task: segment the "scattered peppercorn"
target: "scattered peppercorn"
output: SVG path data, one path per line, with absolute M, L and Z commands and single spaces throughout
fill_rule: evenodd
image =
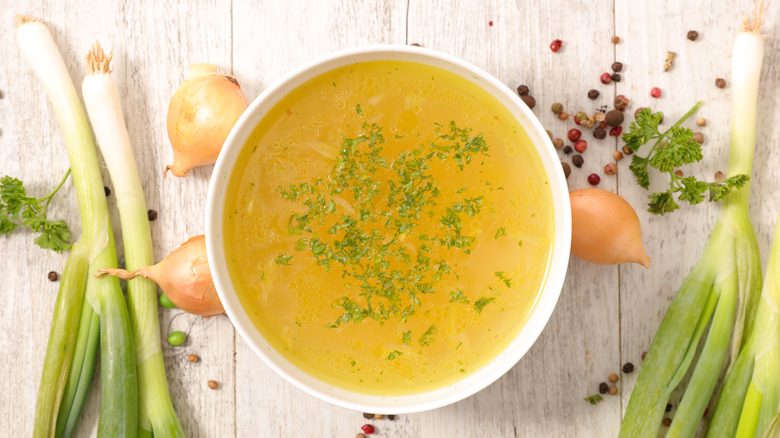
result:
M 725 88 L 726 84 L 726 83 L 725 79 L 721 78 L 717 78 L 715 82 L 716 87 L 719 88 Z
M 606 122 L 607 121 L 601 121 L 598 125 L 597 127 L 600 129 L 606 130 L 608 126 Z
M 633 372 L 634 370 L 634 366 L 631 362 L 627 362 L 627 363 L 623 365 L 622 369 L 624 373 L 628 374 Z
M 600 79 L 601 83 L 606 85 L 611 83 L 612 79 L 612 76 L 608 73 L 604 72 L 600 77 Z
M 671 403 L 667 403 L 665 410 L 665 412 L 669 412 L 671 411 L 673 406 L 672 407 Z
M 617 172 L 617 164 L 615 163 L 609 163 L 605 165 L 604 169 L 604 173 L 607 175 L 615 175 Z
M 697 31 L 693 30 L 689 30 L 687 34 L 687 39 L 688 39 L 692 41 L 696 41 L 699 35 Z
M 104 186 L 104 188 L 105 196 L 109 196 L 111 192 L 111 190 L 106 186 Z
M 565 177 L 566 179 L 567 177 L 567 180 L 571 173 L 571 168 L 568 163 L 563 162 L 561 163 Z
M 623 159 L 624 157 L 623 153 L 619 151 L 614 151 L 613 154 L 613 159 L 616 159 L 614 160 L 619 161 Z
M 629 100 L 626 96 L 622 95 L 619 95 L 615 98 L 614 103 L 615 109 L 619 110 L 620 111 L 624 111 L 628 105 L 629 104 Z
M 617 389 L 615 385 L 610 385 L 608 391 L 610 395 L 616 395 L 617 393 Z
M 602 394 L 606 394 L 608 391 L 608 384 L 605 382 L 601 382 L 599 385 L 599 393 Z
M 621 80 L 621 75 L 618 73 L 613 73 L 611 76 L 611 80 L 615 82 L 620 82 Z
M 607 125 L 614 127 L 618 127 L 623 123 L 624 119 L 624 115 L 622 111 L 618 110 L 611 110 L 606 113 L 605 118 Z
M 725 179 L 725 176 L 723 172 L 721 171 L 716 171 L 716 174 L 715 172 L 714 177 L 715 181 L 719 182 Z
M 587 143 L 584 139 L 580 139 L 575 142 L 574 148 L 577 152 L 582 153 L 587 149 Z
M 700 132 L 696 132 L 693 136 L 694 141 L 698 143 L 699 144 L 703 144 L 704 138 L 702 133 Z
M 666 427 L 670 427 L 672 422 L 673 421 L 669 418 L 664 418 L 662 422 L 662 424 Z
M 701 127 L 702 127 L 706 126 L 707 122 L 708 121 L 704 118 L 700 118 L 702 117 L 698 118 L 697 117 L 696 124 Z
M 565 112 L 562 112 L 562 113 L 558 115 L 559 120 L 566 120 L 569 116 L 569 114 Z
M 614 62 L 611 66 L 612 70 L 616 73 L 618 73 L 622 71 L 623 65 L 621 62 Z
M 376 419 L 380 420 L 384 418 L 384 415 L 382 414 L 374 414 L 373 418 Z
M 47 276 L 49 281 L 56 282 L 58 279 L 58 273 L 54 271 L 50 271 Z
M 362 414 L 365 419 L 372 419 L 374 416 L 374 414 L 370 413 L 364 413 Z
M 563 140 L 559 138 L 556 138 L 553 142 L 554 147 L 557 149 L 561 149 L 563 146 Z
M 655 98 L 660 98 L 661 94 L 661 92 L 660 88 L 656 87 L 653 87 L 650 92 L 650 95 Z
M 550 47 L 551 51 L 555 53 L 559 51 L 561 49 L 562 45 L 562 41 L 560 39 L 556 39 L 551 42 Z
M 598 185 L 600 182 L 600 178 L 597 174 L 593 173 L 589 175 L 587 179 L 589 184 L 593 185 L 594 186 Z M 612 389 L 614 387 L 610 387 L 610 394 L 613 394 Z
M 194 363 L 198 361 L 199 360 L 199 356 L 195 354 L 189 354 L 188 357 L 188 361 L 192 363 Z
M 213 390 L 215 390 L 219 388 L 219 384 L 217 381 L 213 380 L 209 380 L 208 383 L 208 387 Z
M 569 145 L 568 145 L 563 148 L 564 155 L 565 154 L 570 154 L 573 150 L 573 148 Z
M 572 158 L 572 164 L 578 168 L 581 168 L 584 163 L 584 158 L 579 154 L 575 154 Z
M 584 111 L 580 111 L 575 114 L 575 121 L 581 123 L 587 119 L 588 119 L 588 115 Z
M 622 149 L 623 154 L 625 155 L 629 155 L 633 154 L 633 151 L 629 148 L 627 146 L 623 146 Z
M 489 26 L 492 27 L 494 23 L 493 22 L 492 20 L 488 22 Z
M 606 130 L 602 129 L 597 127 L 598 128 L 593 129 L 593 134 L 594 138 L 599 139 L 604 139 L 606 136 Z
M 361 427 L 361 428 L 365 434 L 374 434 L 375 432 L 375 427 L 369 424 L 366 424 Z
M 666 55 L 666 58 L 665 63 L 663 68 L 664 72 L 668 71 L 669 70 L 673 67 L 673 60 L 676 55 L 676 53 L 674 52 L 668 51 Z
M 366 438 L 366 435 L 362 433 L 358 433 L 356 436 L 356 438 Z
M 558 115 L 562 113 L 563 111 L 563 107 L 562 103 L 558 102 L 556 102 L 552 104 L 551 109 L 554 114 Z
M 157 219 L 158 214 L 156 210 L 149 209 L 147 213 L 148 219 L 149 221 L 153 221 Z
M 614 44 L 618 44 L 620 42 L 620 38 L 616 35 L 611 37 L 611 42 Z
M 636 109 L 634 115 L 635 119 L 639 118 L 638 117 L 638 115 L 644 108 L 644 107 L 640 107 Z
M 525 96 L 521 96 L 521 98 L 525 104 L 530 108 L 528 109 L 532 109 L 535 107 L 536 103 L 534 96 L 526 95 Z
M 396 417 L 395 415 L 388 415 L 387 418 L 388 420 L 393 421 L 397 418 Z
M 622 131 L 622 126 L 618 126 L 614 128 L 613 128 L 609 131 L 609 135 L 617 137 L 621 135 Z
M 567 135 L 569 140 L 573 142 L 577 140 L 581 137 L 581 131 L 575 128 L 573 128 L 568 131 Z
M 587 95 L 589 99 L 594 100 L 598 98 L 600 94 L 600 93 L 598 90 L 592 89 L 588 91 Z
M 604 112 L 598 111 L 593 115 L 594 120 L 600 122 L 601 122 L 605 121 L 606 117 Z
M 551 141 L 553 140 L 553 136 L 552 132 L 548 129 L 545 130 L 547 134 Z
M 529 95 L 530 91 L 529 87 L 526 85 L 521 85 L 516 89 L 520 97 Z
M 609 382 L 614 383 L 616 383 L 619 379 L 619 378 L 616 373 L 611 373 L 608 377 Z
M 683 171 L 679 169 L 678 169 L 674 171 L 674 174 L 679 177 L 683 177 L 684 175 Z

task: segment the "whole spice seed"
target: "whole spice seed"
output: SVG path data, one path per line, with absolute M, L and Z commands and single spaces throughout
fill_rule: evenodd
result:
M 214 390 L 218 389 L 219 385 L 219 384 L 217 381 L 213 380 L 209 380 L 208 383 L 208 387 L 213 390 Z
M 607 175 L 615 175 L 617 172 L 617 164 L 615 163 L 609 163 L 605 165 L 604 169 L 604 173 Z
M 610 136 L 614 136 L 617 137 L 621 135 L 622 131 L 622 126 L 618 126 L 613 128 L 612 128 L 609 133 Z
M 569 114 L 565 112 L 562 112 L 562 113 L 558 115 L 558 119 L 561 120 L 566 120 L 569 116 Z
M 54 271 L 50 271 L 47 276 L 49 281 L 56 282 L 58 279 L 58 273 Z
M 488 22 L 488 24 L 491 28 L 494 24 L 494 23 L 492 20 Z
M 529 95 L 530 91 L 528 86 L 526 85 L 521 85 L 516 89 L 520 97 Z
M 622 111 L 618 110 L 609 110 L 605 116 L 605 120 L 608 125 L 612 127 L 618 127 L 623 123 L 624 119 L 624 115 Z
M 608 391 L 610 395 L 616 395 L 617 393 L 617 389 L 615 385 L 610 385 Z
M 575 128 L 573 128 L 568 131 L 567 135 L 569 140 L 573 142 L 577 140 L 581 137 L 581 131 Z
M 599 128 L 598 127 L 593 129 L 593 134 L 594 138 L 599 139 L 603 139 L 605 138 L 607 133 L 605 129 Z
M 611 76 L 611 80 L 615 82 L 620 82 L 621 80 L 621 75 L 618 73 L 613 73 Z
M 620 111 L 624 111 L 628 105 L 629 104 L 629 100 L 626 96 L 622 95 L 618 95 L 615 99 L 614 103 L 615 109 L 619 110 Z
M 606 130 L 608 126 L 606 122 L 607 121 L 602 121 L 598 123 L 598 128 L 605 130 Z
M 620 38 L 616 35 L 611 37 L 611 42 L 614 44 L 618 44 L 620 42 Z
M 366 435 L 362 433 L 358 433 L 356 436 L 356 438 L 366 438 Z
M 692 41 L 696 41 L 699 35 L 697 31 L 693 30 L 691 30 L 687 32 L 687 39 L 691 40 Z
M 663 426 L 668 427 L 670 427 L 672 422 L 673 421 L 669 418 L 664 418 L 662 422 Z
M 598 90 L 592 89 L 590 90 L 589 90 L 587 95 L 589 99 L 594 100 L 598 98 L 600 94 L 600 93 Z
M 666 55 L 666 58 L 665 63 L 663 68 L 665 72 L 672 68 L 673 66 L 673 60 L 676 55 L 676 53 L 674 52 L 668 51 Z
M 563 148 L 563 150 L 564 154 L 568 154 L 572 153 L 573 149 L 570 145 L 568 145 Z
M 725 88 L 726 84 L 726 83 L 725 79 L 721 78 L 717 78 L 715 82 L 716 87 L 719 88 Z
M 625 155 L 629 155 L 633 154 L 633 151 L 626 146 L 623 146 L 622 149 L 623 154 Z
M 106 186 L 104 186 L 104 188 L 105 196 L 109 196 L 111 192 L 111 190 Z
M 153 221 L 157 219 L 158 214 L 156 210 L 149 209 L 147 213 L 148 219 L 149 221 Z
M 192 363 L 198 362 L 199 358 L 199 356 L 195 354 L 189 354 L 188 357 L 188 361 Z
M 669 412 L 671 411 L 673 406 L 672 407 L 671 403 L 667 403 L 665 410 L 665 412 Z
M 563 140 L 559 138 L 556 138 L 553 142 L 554 147 L 557 149 L 561 149 L 563 146 Z
M 525 104 L 530 108 L 528 109 L 532 109 L 536 106 L 536 102 L 534 97 L 529 95 L 523 95 L 525 96 L 521 96 L 521 98 Z
M 584 139 L 580 139 L 575 142 L 574 148 L 577 152 L 582 153 L 587 149 L 587 143 Z
M 380 420 L 384 418 L 384 415 L 382 414 L 374 414 L 374 419 Z
M 693 136 L 694 141 L 698 143 L 699 144 L 703 144 L 704 138 L 702 133 L 700 132 L 696 132 Z
M 655 98 L 660 98 L 661 94 L 661 92 L 660 88 L 656 87 L 653 87 L 650 91 L 650 95 Z
M 393 421 L 397 418 L 396 417 L 395 415 L 388 415 L 387 418 L 388 420 Z
M 375 427 L 369 424 L 366 424 L 361 427 L 361 428 L 365 434 L 374 434 L 375 432 Z
M 716 174 L 715 172 L 714 177 L 715 181 L 719 182 L 724 180 L 725 178 L 725 176 L 723 172 L 721 171 L 716 171 Z
M 551 51 L 555 53 L 559 51 L 561 49 L 562 45 L 562 41 L 560 39 L 556 39 L 551 42 L 550 47 Z
M 558 115 L 562 113 L 563 111 L 563 107 L 562 103 L 558 102 L 556 102 L 552 104 L 551 109 L 554 114 Z
M 619 161 L 623 159 L 624 157 L 623 153 L 619 151 L 614 151 L 613 154 L 613 159 L 616 159 L 614 160 Z
M 616 73 L 618 73 L 622 71 L 623 65 L 621 62 L 614 62 L 611 66 L 612 70 Z
M 588 115 L 584 111 L 580 111 L 576 113 L 575 117 L 575 121 L 582 123 L 584 120 L 588 119 Z
M 570 176 L 571 172 L 572 171 L 570 166 L 568 163 L 562 162 L 562 167 L 564 172 L 565 178 L 569 179 L 567 178 Z
M 551 141 L 553 140 L 553 136 L 552 132 L 548 129 L 545 130 L 547 134 Z
M 582 121 L 581 124 L 583 126 L 589 129 L 593 127 L 594 123 L 593 119 L 592 121 L 590 116 L 588 118 Z
M 368 419 L 372 419 L 374 416 L 374 414 L 370 413 L 363 413 L 363 418 Z
M 584 158 L 579 154 L 575 154 L 572 158 L 572 164 L 578 168 L 581 168 L 584 163 Z
M 587 179 L 589 184 L 593 185 L 594 186 L 598 185 L 600 182 L 600 178 L 597 174 L 593 173 L 589 175 Z M 610 394 L 613 394 L 612 389 L 615 386 L 611 386 L 613 387 L 610 387 Z
M 605 382 L 601 382 L 599 385 L 599 393 L 602 394 L 606 394 L 608 391 L 608 384 Z
M 602 111 L 597 111 L 593 116 L 595 121 L 601 122 L 605 121 L 606 118 L 605 113 L 601 112 Z
M 619 379 L 619 378 L 616 373 L 611 373 L 608 378 L 609 382 L 614 383 L 616 383 Z
M 624 373 L 628 374 L 633 372 L 634 370 L 634 366 L 631 362 L 627 362 L 627 363 L 623 365 L 622 369 Z
M 608 73 L 604 72 L 600 77 L 600 79 L 601 83 L 606 85 L 611 83 L 612 81 L 612 76 Z
M 684 175 L 683 171 L 679 169 L 678 169 L 674 171 L 674 174 L 679 177 L 683 177 Z
M 696 124 L 701 127 L 702 127 L 706 126 L 707 122 L 708 121 L 704 118 L 700 118 L 702 117 L 698 118 L 697 117 Z

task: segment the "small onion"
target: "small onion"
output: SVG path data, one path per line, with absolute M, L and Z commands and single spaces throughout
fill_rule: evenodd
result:
M 187 79 L 176 91 L 172 98 L 168 109 L 167 122 L 168 135 L 174 152 L 174 164 L 166 166 L 166 174 L 169 169 L 176 176 L 185 176 L 189 170 L 195 167 L 215 163 L 219 153 L 231 129 L 248 105 L 238 83 L 235 78 L 217 73 L 214 65 L 203 63 L 192 65 Z
M 164 293 L 175 306 L 190 313 L 206 317 L 225 313 L 216 291 L 209 268 L 206 252 L 205 235 L 198 235 L 188 240 L 159 263 L 153 266 L 140 268 L 132 273 L 122 269 L 103 269 L 99 270 L 101 276 L 107 274 L 127 280 L 140 276 L 155 281 L 162 289 Z

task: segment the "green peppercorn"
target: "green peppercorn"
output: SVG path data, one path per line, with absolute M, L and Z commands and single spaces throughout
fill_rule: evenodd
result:
M 563 111 L 563 107 L 562 103 L 558 102 L 556 102 L 552 105 L 551 109 L 554 114 L 557 115 L 561 114 Z
M 578 111 L 575 116 L 575 120 L 581 123 L 585 120 L 589 119 L 588 118 L 588 114 L 583 111 Z
M 171 309 L 176 307 L 173 302 L 169 299 L 165 293 L 162 293 L 159 297 L 159 303 L 164 307 Z
M 188 335 L 181 331 L 173 331 L 168 337 L 168 343 L 172 346 L 182 346 L 186 341 Z

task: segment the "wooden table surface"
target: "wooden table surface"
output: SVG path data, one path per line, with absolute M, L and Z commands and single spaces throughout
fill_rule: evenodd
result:
M 370 44 L 418 44 L 460 57 L 493 74 L 511 88 L 527 83 L 537 103 L 534 112 L 555 136 L 564 138 L 574 121 L 559 121 L 550 110 L 552 102 L 562 102 L 567 111 L 592 111 L 622 94 L 631 99 L 627 114 L 644 105 L 662 110 L 674 121 L 699 100 L 705 102 L 696 115 L 708 119 L 704 132 L 705 159 L 685 171 L 711 179 L 716 170 L 725 170 L 729 137 L 731 87 L 715 88 L 717 76 L 730 80 L 732 42 L 740 19 L 753 5 L 747 0 L 677 2 L 672 0 L 635 1 L 483 1 L 383 0 L 262 1 L 222 0 L 165 2 L 159 1 L 66 2 L 50 0 L 3 1 L 0 16 L 0 174 L 22 178 L 32 193 L 43 194 L 56 184 L 68 167 L 62 135 L 42 87 L 21 58 L 14 36 L 13 15 L 20 13 L 42 18 L 49 26 L 77 85 L 85 75 L 83 57 L 96 39 L 115 53 L 113 66 L 149 207 L 160 213 L 152 225 L 155 257 L 159 260 L 192 235 L 204 233 L 204 205 L 212 166 L 195 169 L 188 178 L 163 177 L 164 166 L 173 160 L 164 122 L 170 97 L 184 77 L 190 63 L 207 61 L 236 76 L 249 100 L 297 66 L 336 50 Z M 627 160 L 620 162 L 617 176 L 604 176 L 603 167 L 622 144 L 613 137 L 597 141 L 587 132 L 588 147 L 583 168 L 575 168 L 568 182 L 572 189 L 587 187 L 586 176 L 594 171 L 603 177 L 599 187 L 620 193 L 638 210 L 652 266 L 597 266 L 572 258 L 564 289 L 550 322 L 532 349 L 509 373 L 479 393 L 450 407 L 375 422 L 378 437 L 615 437 L 637 373 L 621 375 L 618 394 L 593 407 L 582 398 L 597 391 L 598 384 L 627 361 L 638 365 L 677 287 L 701 253 L 718 212 L 717 205 L 688 206 L 662 218 L 644 212 L 645 194 L 627 170 Z M 169 382 L 177 411 L 188 436 L 353 437 L 365 421 L 361 414 L 319 401 L 285 382 L 256 357 L 225 316 L 205 320 L 176 310 L 161 309 L 163 337 L 171 330 L 192 330 L 185 347 L 163 346 Z M 48 271 L 61 271 L 67 256 L 38 248 L 26 232 L 0 237 L 0 269 L 4 306 L 0 306 L 0 436 L 30 436 L 43 358 L 58 284 L 47 280 Z M 767 260 L 780 197 L 777 191 L 780 129 L 778 5 L 774 5 L 763 30 L 767 34 L 754 171 L 751 210 L 763 260 Z M 70 182 L 54 202 L 50 214 L 78 230 L 78 210 Z M 78 429 L 78 437 L 95 433 L 99 404 L 99 379 L 97 374 Z M 621 82 L 602 86 L 599 77 L 616 60 L 624 64 Z M 677 52 L 672 70 L 662 72 L 666 51 Z M 562 51 L 553 54 L 548 47 L 556 37 L 564 41 Z M 602 93 L 594 102 L 585 95 L 592 87 Z M 659 100 L 648 95 L 654 85 L 664 92 Z M 695 43 L 685 38 L 691 28 L 700 32 Z M 112 211 L 115 234 L 120 235 L 115 207 Z M 218 380 L 219 390 L 209 390 L 207 380 Z M 189 353 L 199 354 L 200 363 L 186 361 Z M 614 34 L 621 38 L 616 46 L 609 41 Z

